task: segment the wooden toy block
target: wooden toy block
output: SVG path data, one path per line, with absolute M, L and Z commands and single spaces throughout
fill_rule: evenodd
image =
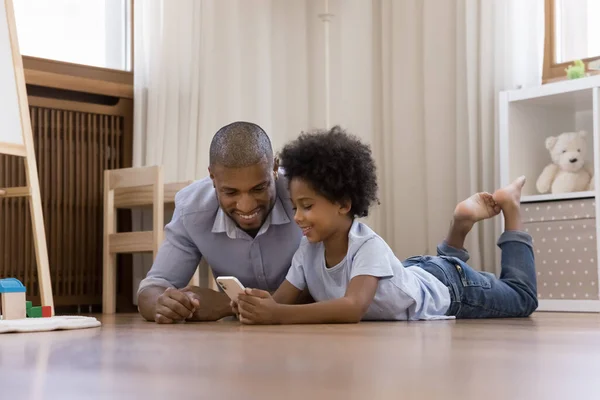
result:
M 32 302 L 30 301 L 26 301 L 26 310 L 29 310 L 32 306 Z
M 7 320 L 22 319 L 26 318 L 25 297 L 25 293 L 2 293 L 2 315 L 3 320 Z
M 42 317 L 46 318 L 50 318 L 52 315 L 52 308 L 49 306 L 43 306 L 41 307 L 42 311 Z
M 26 307 L 26 298 L 25 294 L 26 290 L 22 283 L 17 278 L 8 278 L 4 279 L 0 279 L 0 294 L 2 302 L 2 310 L 3 320 L 23 319 L 27 316 Z
M 28 310 L 27 311 L 27 317 L 32 318 L 42 318 L 42 307 L 38 306 L 34 306 L 36 307 L 32 307 Z

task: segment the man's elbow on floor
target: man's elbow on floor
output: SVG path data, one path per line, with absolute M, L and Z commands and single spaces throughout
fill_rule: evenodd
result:
M 159 287 L 148 287 L 143 290 L 138 294 L 137 303 L 138 307 L 138 311 L 142 317 L 148 321 L 153 322 L 155 321 L 155 311 L 158 298 L 164 292 L 165 288 Z
M 154 313 L 152 313 L 148 312 L 145 308 L 141 307 L 138 304 L 137 310 L 138 308 L 138 312 L 146 321 L 150 322 L 154 322 L 155 320 Z
M 153 311 L 146 305 L 142 303 L 141 304 L 138 298 L 138 306 L 137 308 L 139 313 L 146 321 L 153 322 L 155 321 L 155 316 Z M 150 307 L 153 308 L 155 307 Z

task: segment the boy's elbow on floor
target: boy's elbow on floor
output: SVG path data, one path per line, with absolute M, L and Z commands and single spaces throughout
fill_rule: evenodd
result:
M 344 323 L 359 323 L 362 319 L 368 308 L 363 306 L 364 305 L 358 304 L 352 300 L 348 300 L 348 309 L 344 317 Z
M 348 317 L 341 319 L 343 320 L 338 321 L 338 323 L 347 324 L 356 324 L 360 322 L 361 320 L 361 318 L 355 318 L 354 316 L 350 316 Z
M 351 323 L 357 323 L 361 322 L 363 318 L 367 311 L 367 309 L 363 309 L 363 307 L 359 307 L 359 309 L 354 313 L 353 314 L 351 321 Z
M 362 313 L 354 313 L 348 318 L 347 323 L 355 324 L 360 322 L 362 319 Z

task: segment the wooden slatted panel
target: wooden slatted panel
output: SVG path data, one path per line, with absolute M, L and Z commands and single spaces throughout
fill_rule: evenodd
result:
M 27 250 L 26 246 L 18 238 L 26 235 L 27 232 L 31 233 L 29 216 L 20 211 L 28 205 L 26 199 L 18 197 L 0 199 L 0 277 L 9 276 L 15 277 L 23 281 L 31 277 L 29 273 L 20 264 L 16 259 L 23 259 Z M 0 155 L 0 187 L 15 187 L 26 186 L 25 176 L 24 163 L 22 158 L 13 156 L 4 156 Z M 29 230 L 25 227 L 29 224 Z
M 103 170 L 126 167 L 121 159 L 126 120 L 125 116 L 31 106 L 30 110 L 36 157 L 38 165 L 53 289 L 56 304 L 99 304 L 101 300 L 102 270 Z M 28 296 L 39 296 L 37 277 L 28 202 L 26 198 L 0 198 L 0 277 L 14 276 L 26 283 Z M 14 187 L 26 185 L 23 158 L 0 155 L 0 187 Z

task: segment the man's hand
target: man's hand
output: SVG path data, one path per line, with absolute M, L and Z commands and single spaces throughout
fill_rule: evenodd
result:
M 246 294 L 240 294 L 238 297 L 239 318 L 242 323 L 247 324 L 276 324 L 280 323 L 278 313 L 280 306 L 267 291 L 255 289 L 246 289 Z
M 155 321 L 160 324 L 167 324 L 185 320 L 186 319 L 192 317 L 197 308 L 200 304 L 199 300 L 193 293 L 187 292 L 173 288 L 168 288 L 158 297 L 156 306 Z
M 195 309 L 192 315 L 188 320 L 195 321 L 216 321 L 228 316 L 234 315 L 230 307 L 229 297 L 224 293 L 218 292 L 208 288 L 202 288 L 195 286 L 188 286 L 181 291 L 198 300 L 199 304 Z

